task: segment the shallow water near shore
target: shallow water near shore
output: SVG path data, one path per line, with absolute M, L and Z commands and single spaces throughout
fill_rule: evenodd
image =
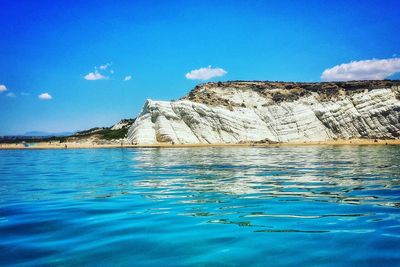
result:
M 150 266 L 288 266 L 296 264 L 312 266 L 362 265 L 375 266 L 399 266 L 400 257 L 400 148 L 396 146 L 293 146 L 256 148 L 249 147 L 201 148 L 189 148 L 26 150 L 0 150 L 0 265 L 25 265 Z

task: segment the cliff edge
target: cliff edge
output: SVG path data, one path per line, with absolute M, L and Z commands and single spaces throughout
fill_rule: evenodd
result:
M 243 81 L 206 83 L 197 86 L 186 96 L 179 100 L 173 101 L 159 101 L 147 100 L 141 112 L 128 131 L 127 140 L 133 144 L 155 144 L 162 143 L 185 144 L 258 143 L 313 141 L 326 141 L 336 139 L 396 139 L 400 138 L 400 81 L 383 80 L 385 81 L 361 81 L 314 83 Z

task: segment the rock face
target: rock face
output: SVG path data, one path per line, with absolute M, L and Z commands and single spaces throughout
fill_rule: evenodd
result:
M 151 144 L 164 143 L 187 144 L 207 143 L 211 144 L 224 143 L 319 141 L 335 139 L 368 138 L 391 139 L 400 137 L 400 81 L 360 81 L 358 82 L 313 83 L 251 82 L 238 82 L 210 83 L 199 85 L 185 97 L 176 101 L 157 101 L 147 100 L 141 112 L 128 131 L 127 138 L 129 142 L 137 144 Z
M 122 120 L 115 124 L 111 127 L 111 130 L 117 130 L 125 128 L 128 128 L 134 123 L 135 119 L 122 119 Z

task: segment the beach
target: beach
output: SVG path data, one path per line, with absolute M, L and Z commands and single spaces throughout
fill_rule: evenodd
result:
M 351 139 L 347 140 L 341 139 L 339 140 L 320 141 L 298 142 L 266 143 L 229 143 L 207 144 L 175 144 L 167 143 L 145 144 L 131 145 L 133 144 L 123 143 L 115 144 L 80 142 L 67 142 L 63 143 L 55 142 L 21 143 L 6 143 L 0 144 L 0 149 L 82 149 L 105 148 L 179 148 L 196 147 L 200 148 L 205 147 L 259 147 L 282 146 L 314 146 L 318 145 L 325 146 L 338 146 L 349 145 L 353 146 L 358 145 L 400 145 L 400 139 L 390 139 L 386 140 L 382 139 Z

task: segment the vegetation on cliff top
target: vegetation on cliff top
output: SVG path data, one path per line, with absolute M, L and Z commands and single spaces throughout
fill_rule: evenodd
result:
M 229 90 L 252 90 L 267 98 L 277 103 L 285 101 L 294 101 L 317 92 L 319 101 L 325 101 L 345 95 L 350 95 L 355 93 L 359 93 L 365 90 L 370 90 L 382 88 L 390 88 L 394 86 L 400 87 L 400 80 L 371 80 L 369 81 L 330 82 L 292 82 L 270 81 L 238 81 L 216 82 L 211 82 L 198 85 L 192 90 L 183 99 L 215 106 L 219 105 L 228 106 L 236 106 L 238 105 L 225 98 L 221 98 L 213 89 L 217 88 Z M 400 90 L 397 90 L 397 98 L 400 99 Z

